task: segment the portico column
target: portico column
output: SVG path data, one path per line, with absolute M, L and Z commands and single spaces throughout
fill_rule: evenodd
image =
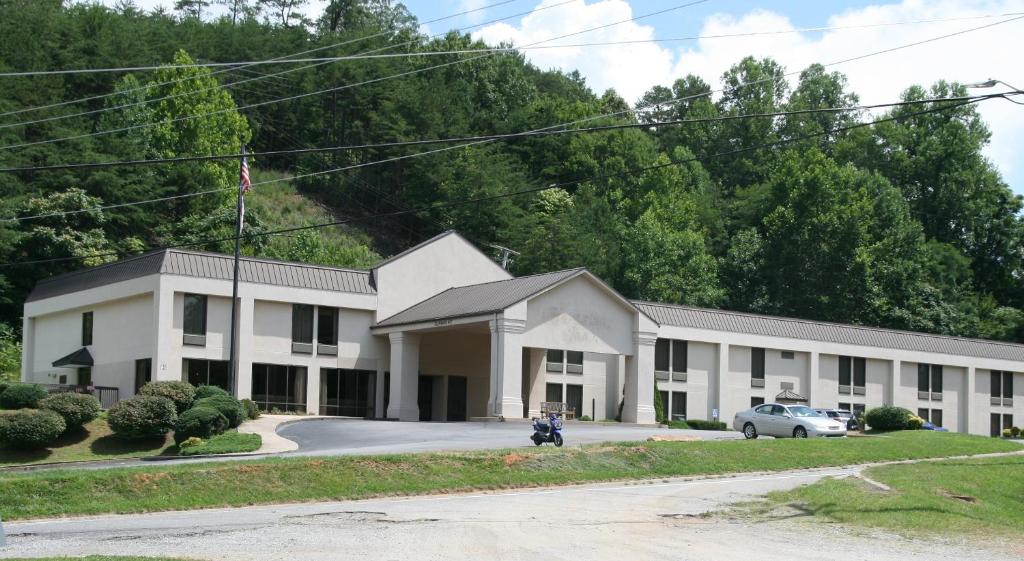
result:
M 523 418 L 522 385 L 522 334 L 527 323 L 523 320 L 500 317 L 489 322 L 491 333 L 491 389 L 489 401 L 489 410 L 492 415 L 505 418 Z
M 391 368 L 389 402 L 388 406 L 387 417 L 404 421 L 419 421 L 418 396 L 418 384 L 419 334 L 403 332 L 389 333 L 390 345 L 390 364 Z
M 714 410 L 718 410 L 718 420 L 726 417 L 724 412 L 725 396 L 725 391 L 730 370 L 730 345 L 724 341 L 718 344 L 718 371 L 714 386 L 714 402 L 712 408 L 708 413 L 710 419 Z
M 897 388 L 900 381 L 902 362 L 900 359 L 894 359 L 891 363 L 891 374 L 888 387 L 884 393 L 884 405 L 896 405 Z
M 962 428 L 960 432 L 965 432 L 969 434 L 983 434 L 974 419 L 975 405 L 975 400 L 976 370 L 974 366 L 967 366 L 964 394 L 961 398 L 963 406 L 963 412 L 964 420 L 960 423 Z
M 626 357 L 625 390 L 622 417 L 623 422 L 643 424 L 652 424 L 656 422 L 654 403 L 654 350 L 657 337 L 655 332 L 637 331 L 634 335 L 634 355 Z
M 240 296 L 238 303 L 238 330 L 236 342 L 237 346 L 237 386 L 235 390 L 237 399 L 251 399 L 252 389 L 252 366 L 254 311 L 254 299 L 250 297 Z M 316 400 L 311 400 L 313 404 L 318 404 L 318 394 Z M 307 392 L 307 401 L 313 397 Z
M 528 379 L 528 413 L 531 418 L 541 417 L 541 404 L 544 400 L 546 395 L 545 377 L 544 375 L 546 362 L 545 359 L 545 349 L 535 348 L 529 348 Z
M 154 344 L 151 379 L 157 381 L 182 380 L 180 352 L 174 351 L 181 348 L 181 334 L 174 329 L 175 294 L 173 288 L 165 277 L 161 276 L 155 287 L 153 295 L 153 312 L 154 326 L 153 330 Z
M 33 381 L 34 355 L 35 346 L 34 337 L 34 319 L 26 315 L 23 319 L 22 344 L 21 381 L 26 382 Z

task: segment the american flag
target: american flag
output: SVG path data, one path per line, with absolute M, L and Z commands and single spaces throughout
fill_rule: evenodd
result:
M 243 156 L 241 161 L 240 178 L 240 188 L 243 194 L 247 193 L 251 186 L 248 163 L 247 162 L 247 157 Z

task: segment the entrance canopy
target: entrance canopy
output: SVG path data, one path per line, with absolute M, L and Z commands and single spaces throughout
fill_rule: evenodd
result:
M 51 363 L 53 367 L 68 367 L 72 368 L 81 367 L 91 367 L 95 364 L 93 358 L 87 348 L 83 347 Z

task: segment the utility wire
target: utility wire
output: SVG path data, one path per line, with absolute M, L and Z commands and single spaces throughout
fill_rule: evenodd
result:
M 492 55 L 483 54 L 477 56 L 458 60 L 358 82 L 295 95 L 236 107 L 231 107 L 209 112 L 188 115 L 153 123 L 146 123 L 66 137 L 0 146 L 0 150 L 6 150 L 106 135 L 151 127 L 163 124 L 171 124 L 192 119 L 220 114 L 231 111 L 241 111 L 258 107 L 309 97 L 417 74 L 428 71 L 477 60 Z M 711 0 L 693 0 L 693 1 L 642 15 L 550 38 L 527 45 L 529 46 L 544 43 L 595 31 L 634 21 L 637 21 L 706 2 Z
M 48 75 L 64 75 L 102 73 L 121 73 L 170 69 L 235 67 L 316 62 L 327 62 L 411 56 L 429 56 L 489 52 L 506 52 L 524 49 L 551 49 L 590 46 L 625 45 L 666 42 L 677 42 L 710 39 L 744 37 L 871 28 L 974 20 L 1023 15 L 1024 12 L 1006 12 L 1008 13 L 958 17 L 925 19 L 841 26 L 827 26 L 751 32 L 654 39 L 632 40 L 541 46 L 516 46 L 482 49 L 470 49 L 458 51 L 429 51 L 410 53 L 399 53 L 376 55 L 348 55 L 333 57 L 290 59 L 271 59 L 251 61 L 216 62 L 185 64 L 167 64 L 127 67 L 89 68 L 38 71 L 0 72 L 0 77 L 22 77 Z
M 358 37 L 329 45 L 310 49 L 269 59 L 266 62 L 281 60 L 325 50 L 391 34 L 393 32 L 389 30 L 362 37 Z M 110 93 L 59 102 L 47 105 L 24 108 L 0 113 L 0 117 L 16 114 L 41 110 L 105 98 L 121 92 Z M 446 20 L 510 3 L 518 0 L 502 0 L 495 3 L 433 19 L 419 24 L 419 27 Z M 193 79 L 196 77 L 186 77 L 159 83 L 145 85 L 125 91 L 126 92 L 146 89 Z M 238 69 L 231 68 L 212 72 L 211 75 L 234 71 Z M 492 23 L 499 20 L 492 20 Z
M 207 91 L 223 88 L 231 88 L 237 85 L 270 78 L 279 78 L 286 74 L 315 68 L 334 62 L 337 57 L 304 60 L 322 60 L 317 63 L 268 74 L 263 74 L 259 77 L 252 77 L 192 91 L 168 95 L 163 97 L 76 113 L 52 116 L 47 118 L 1 125 L 0 128 L 33 124 L 89 115 L 158 102 L 179 97 L 193 95 Z M 0 113 L 0 117 L 30 110 L 61 106 L 79 102 L 105 98 L 185 81 L 198 79 L 204 76 L 190 76 L 100 95 L 23 110 Z M 389 33 L 378 33 L 369 36 L 352 39 L 330 45 L 267 60 L 266 63 L 290 63 L 298 60 L 288 58 L 354 43 L 378 37 Z M 576 0 L 563 0 L 552 4 L 543 6 L 530 11 L 521 12 L 454 30 L 460 32 L 567 4 Z M 363 56 L 388 50 L 418 44 L 421 39 L 416 38 L 405 42 L 381 47 L 357 54 Z M 208 76 L 213 76 L 221 73 L 235 71 L 244 71 L 247 66 L 212 71 Z M 430 35 L 427 40 L 433 40 L 448 33 L 447 32 Z M 442 20 L 448 17 L 423 23 L 423 25 Z M 477 10 L 471 10 L 456 15 L 467 14 Z M 188 65 L 178 65 L 183 68 Z M 249 65 L 260 64 L 255 62 Z
M 711 159 L 771 148 L 875 125 L 953 109 L 981 102 L 980 98 L 941 106 L 903 115 L 887 117 L 871 121 L 834 128 L 800 136 L 703 156 L 697 156 L 629 170 L 581 178 L 513 192 L 459 200 L 443 203 L 424 205 L 420 207 L 324 223 L 273 230 L 150 248 L 146 251 L 155 251 L 205 245 L 241 239 L 249 239 L 342 225 L 363 220 L 371 220 L 453 207 L 487 202 L 559 188 L 563 188 L 600 180 L 638 175 L 655 170 L 695 162 L 701 162 Z M 111 256 L 121 256 L 121 252 L 106 252 L 82 256 L 78 256 L 0 263 L 0 268 L 15 266 L 59 262 Z
M 950 102 L 978 99 L 1003 98 L 1024 93 L 1017 91 L 1013 92 L 968 96 L 935 98 L 853 106 L 805 109 L 671 120 L 655 122 L 625 123 L 584 128 L 557 129 L 547 128 L 521 132 L 388 142 L 368 144 L 289 149 L 203 156 L 187 156 L 168 158 L 56 164 L 52 165 L 0 168 L 0 173 L 12 173 L 154 165 L 241 159 L 243 155 L 251 158 L 271 156 L 367 150 L 412 146 L 491 140 L 507 140 L 526 137 L 571 134 L 641 128 L 651 128 L 687 124 L 694 124 L 773 117 L 784 117 L 823 113 L 842 113 L 872 110 L 929 103 Z

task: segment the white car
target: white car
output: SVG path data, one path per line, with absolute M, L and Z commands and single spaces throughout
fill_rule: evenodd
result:
M 803 405 L 786 405 L 774 403 L 768 403 L 737 413 L 733 421 L 733 428 L 743 433 L 746 439 L 755 439 L 760 435 L 779 437 L 805 438 L 810 437 L 842 437 L 847 435 L 846 425 Z

